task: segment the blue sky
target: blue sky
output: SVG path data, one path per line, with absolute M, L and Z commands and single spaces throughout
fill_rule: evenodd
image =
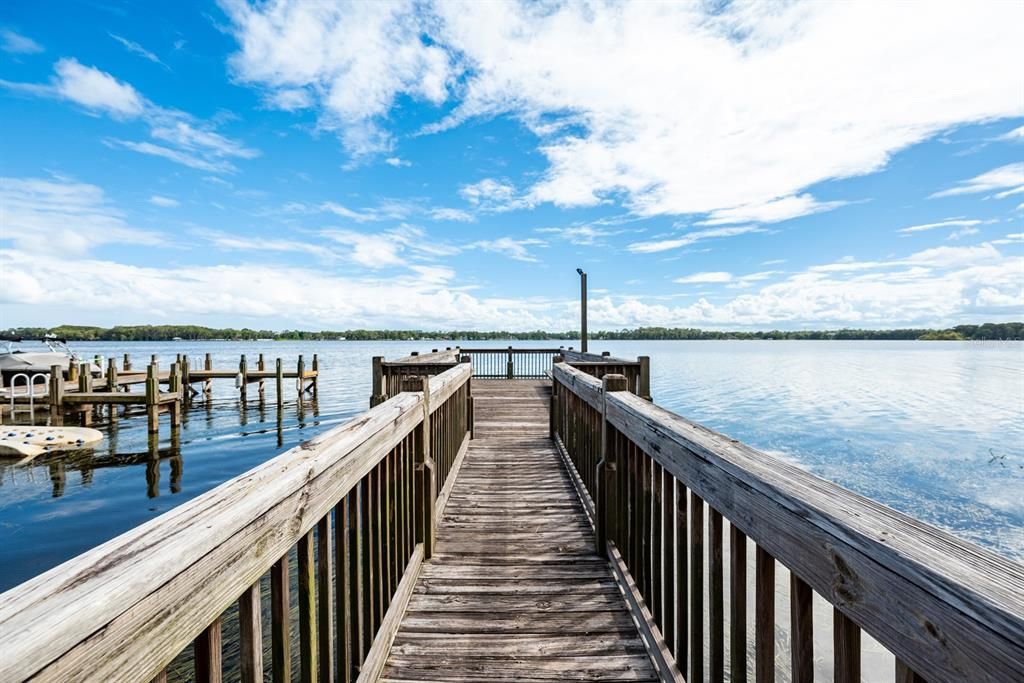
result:
M 1015 33 L 1024 23 L 1022 2 L 934 4 L 926 14 L 909 3 L 674 4 L 385 2 L 377 3 L 131 3 L 100 0 L 59 5 L 19 1 L 0 5 L 0 325 L 173 323 L 315 329 L 353 327 L 571 329 L 577 322 L 577 265 L 590 273 L 592 327 L 608 329 L 649 325 L 742 329 L 940 325 L 1024 319 L 1024 44 Z

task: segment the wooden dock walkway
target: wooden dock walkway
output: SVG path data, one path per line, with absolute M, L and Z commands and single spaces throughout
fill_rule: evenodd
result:
M 424 565 L 383 671 L 381 681 L 653 681 L 658 679 L 605 559 L 596 553 L 593 531 L 562 460 L 549 437 L 550 380 L 478 381 L 474 386 L 476 431 L 437 529 L 437 548 L 431 561 Z

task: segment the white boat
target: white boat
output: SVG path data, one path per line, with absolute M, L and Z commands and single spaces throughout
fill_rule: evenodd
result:
M 0 338 L 6 345 L 5 351 L 0 351 L 0 375 L 2 375 L 4 386 L 11 386 L 11 380 L 15 375 L 24 374 L 30 377 L 36 374 L 48 374 L 54 365 L 61 365 L 66 376 L 72 362 L 78 364 L 84 362 L 70 348 L 65 340 L 52 335 L 48 335 L 40 339 L 29 339 L 17 337 L 6 337 Z M 102 376 L 102 368 L 89 361 L 91 373 L 95 376 Z M 23 348 L 24 344 L 33 344 L 32 348 Z

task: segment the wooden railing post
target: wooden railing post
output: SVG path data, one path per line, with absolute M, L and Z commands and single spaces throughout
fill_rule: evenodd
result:
M 607 419 L 607 403 L 609 392 L 629 391 L 625 375 L 609 374 L 602 377 L 602 421 L 600 451 L 600 458 L 595 472 L 596 496 L 595 504 L 597 521 L 597 550 L 600 555 L 606 555 L 609 535 L 609 520 L 618 520 L 616 495 L 617 453 L 610 443 L 610 426 Z
M 506 379 L 513 379 L 514 375 L 513 351 L 513 347 L 509 345 L 507 355 L 507 360 Z
M 640 370 L 636 392 L 638 396 L 648 401 L 652 401 L 650 386 L 650 356 L 639 356 L 637 360 L 640 362 Z
M 470 378 L 466 384 L 467 388 L 466 409 L 466 427 L 471 440 L 473 438 L 474 430 L 474 401 L 472 393 L 472 384 Z M 460 363 L 471 363 L 471 358 L 468 354 L 460 356 Z
M 559 393 L 558 388 L 558 383 L 552 376 L 552 393 L 549 414 L 549 432 L 550 438 L 554 439 L 558 431 L 559 418 L 558 411 L 558 397 Z M 552 359 L 552 373 L 556 364 L 563 363 L 565 359 L 563 355 L 555 355 Z
M 370 408 L 374 407 L 385 401 L 383 382 L 383 369 L 382 364 L 384 360 L 384 356 L 374 356 L 372 359 L 372 390 L 370 398 Z
M 406 390 L 423 392 L 423 416 L 421 424 L 416 428 L 414 459 L 416 482 L 416 542 L 423 544 L 424 560 L 432 558 L 436 535 L 435 507 L 436 501 L 435 468 L 430 446 L 430 376 L 408 378 Z

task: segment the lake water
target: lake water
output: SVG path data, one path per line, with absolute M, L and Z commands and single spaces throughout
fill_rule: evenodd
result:
M 1024 560 L 1024 343 L 743 341 L 642 342 L 595 342 L 591 348 L 626 357 L 644 354 L 652 357 L 652 392 L 657 403 L 714 429 L 792 461 L 817 474 L 1020 561 Z M 239 355 L 279 357 L 292 368 L 299 354 L 320 354 L 321 370 L 318 401 L 297 402 L 294 381 L 286 381 L 286 403 L 279 414 L 269 382 L 266 404 L 259 401 L 252 386 L 243 405 L 231 380 L 215 381 L 212 399 L 196 398 L 176 439 L 163 416 L 159 437 L 151 443 L 143 414 L 96 424 L 108 437 L 95 451 L 67 456 L 47 456 L 26 467 L 0 462 L 0 591 L 11 587 L 192 498 L 366 409 L 370 392 L 370 358 L 376 354 L 392 358 L 454 342 L 175 342 L 171 343 L 99 343 L 74 345 L 83 356 L 131 354 L 139 366 L 155 352 L 166 362 L 181 352 L 196 360 L 209 351 L 218 367 L 237 367 Z M 561 342 L 514 342 L 515 346 L 557 347 Z M 496 343 L 466 343 L 466 347 L 504 345 Z

